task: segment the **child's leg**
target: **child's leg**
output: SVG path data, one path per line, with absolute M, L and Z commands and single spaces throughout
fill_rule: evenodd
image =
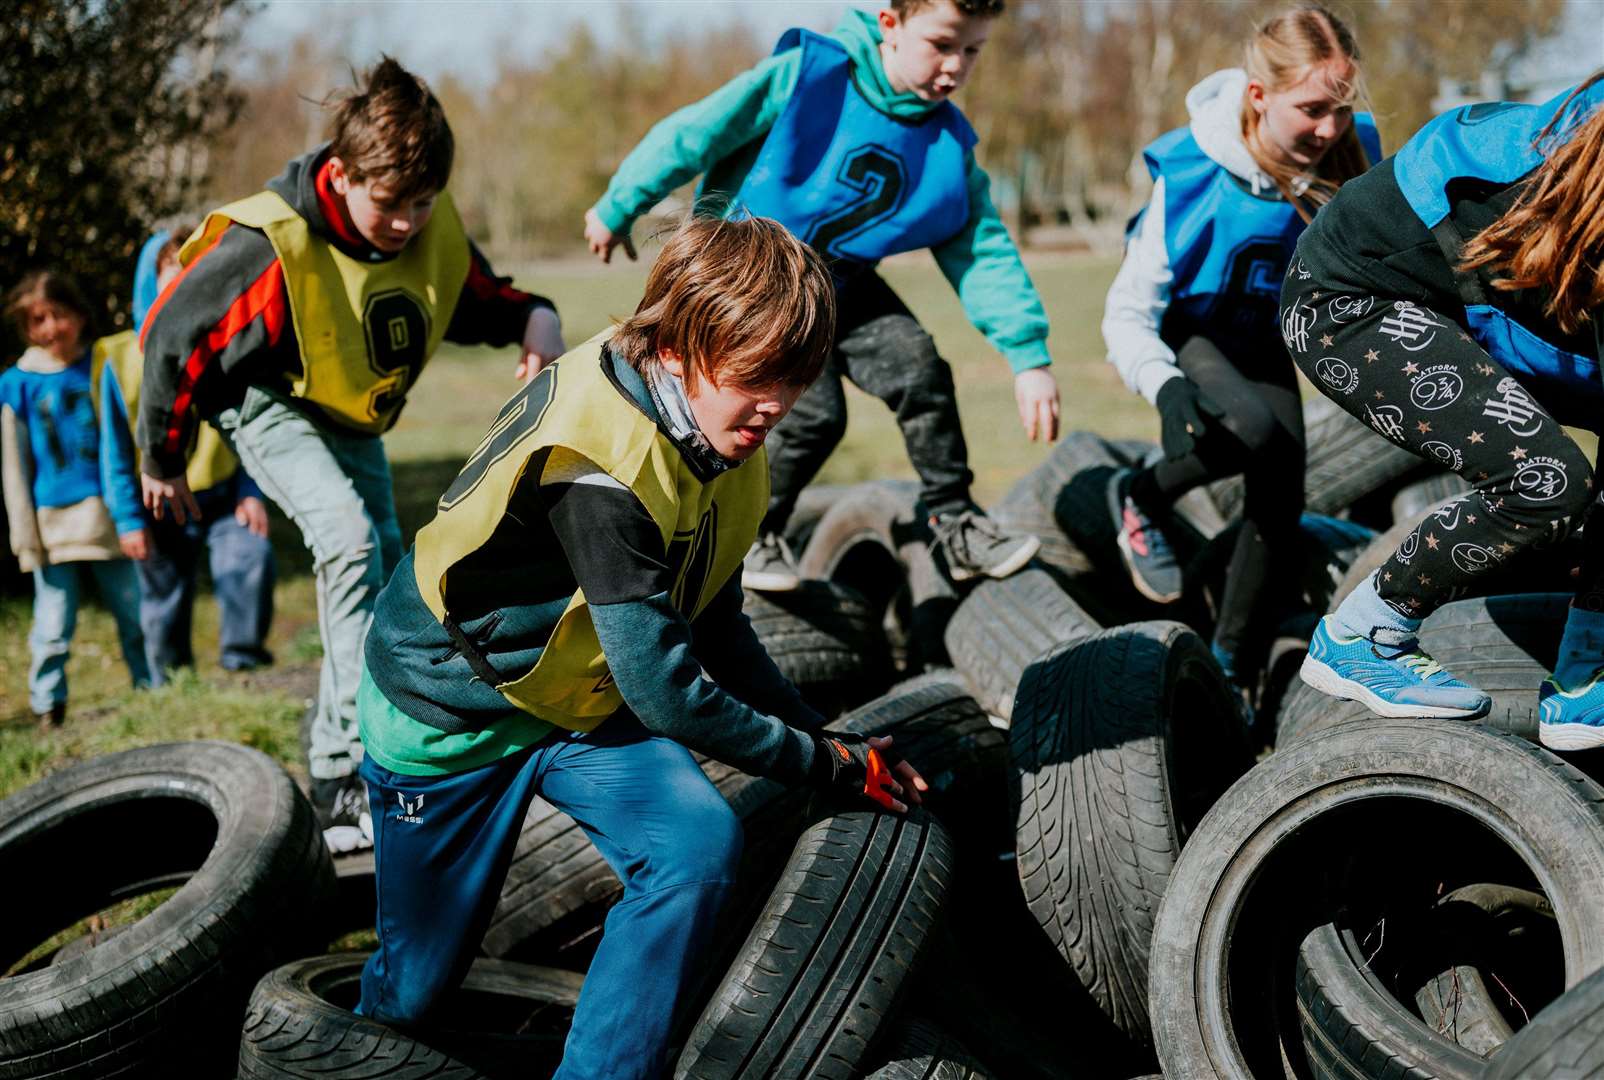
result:
M 122 654 L 136 689 L 151 685 L 151 675 L 146 656 L 144 637 L 140 625 L 140 583 L 132 561 L 127 559 L 106 560 L 88 563 L 95 578 L 99 594 L 116 622 Z
M 839 372 L 832 358 L 818 378 L 766 440 L 770 479 L 770 498 L 767 513 L 759 530 L 763 535 L 782 534 L 801 492 L 814 478 L 844 434 L 847 422 L 845 397 Z
M 875 273 L 865 273 L 843 287 L 839 295 L 837 349 L 843 372 L 856 386 L 885 402 L 895 413 L 912 465 L 920 477 L 924 503 L 933 515 L 959 513 L 969 508 L 972 479 L 950 366 L 937 352 L 934 342 L 888 285 Z
M 220 662 L 225 669 L 240 670 L 258 666 L 267 658 L 264 646 L 271 620 L 274 567 L 271 545 L 267 538 L 257 536 L 236 520 L 231 509 L 218 511 L 208 527 L 206 536 L 209 564 L 220 614 Z
M 467 772 L 439 777 L 413 777 L 391 772 L 365 757 L 359 771 L 367 783 L 373 819 L 379 944 L 363 970 L 360 1013 L 388 1022 L 407 1025 L 423 1019 L 433 1003 L 460 983 L 477 951 L 499 896 L 533 793 L 540 759 L 537 748 Z
M 1256 647 L 1270 628 L 1263 626 L 1278 598 L 1275 583 L 1296 579 L 1301 547 L 1299 524 L 1304 505 L 1305 442 L 1301 399 L 1292 365 L 1283 356 L 1228 359 L 1213 343 L 1200 337 L 1184 345 L 1177 355 L 1181 368 L 1225 414 L 1222 423 L 1227 434 L 1175 463 L 1163 462 L 1158 468 L 1162 490 L 1165 470 L 1173 464 L 1177 474 L 1189 467 L 1205 481 L 1239 472 L 1245 475 L 1243 518 L 1227 576 L 1214 636 L 1215 652 L 1235 675 L 1237 657 L 1245 643 Z M 1173 500 L 1185 489 L 1171 489 L 1166 494 Z M 1244 366 L 1256 371 L 1252 379 L 1243 374 Z
M 196 583 L 198 528 L 192 525 L 178 525 L 169 518 L 149 524 L 149 556 L 134 564 L 141 590 L 140 623 L 153 685 L 163 685 L 168 671 L 193 665 L 191 621 Z
M 632 716 L 620 712 L 591 736 L 566 740 L 555 751 L 541 781 L 541 795 L 579 821 L 624 883 L 626 893 L 606 918 L 604 935 L 590 966 L 556 1080 L 660 1077 L 676 1008 L 697 979 L 721 909 L 736 876 L 742 844 L 741 823 L 681 744 L 648 735 Z
M 335 780 L 352 775 L 360 755 L 355 718 L 355 697 L 361 670 L 362 645 L 384 576 L 383 552 L 387 542 L 369 515 L 367 505 L 341 461 L 356 455 L 332 449 L 334 439 L 294 409 L 276 402 L 262 403 L 248 394 L 246 408 L 219 415 L 219 427 L 264 493 L 299 527 L 315 561 L 320 631 L 324 650 L 316 715 L 311 728 L 310 773 L 314 780 Z M 383 455 L 378 439 L 367 440 Z
M 1381 569 L 1374 590 L 1399 616 L 1419 621 L 1450 599 L 1482 593 L 1487 573 L 1516 559 L 1538 541 L 1563 533 L 1591 502 L 1591 465 L 1583 452 L 1527 390 L 1447 315 L 1384 297 L 1372 297 L 1365 313 L 1355 317 L 1350 303 L 1337 304 L 1341 320 L 1332 317 L 1331 301 L 1354 301 L 1311 284 L 1293 303 L 1313 320 L 1302 346 L 1292 345 L 1293 359 L 1322 392 L 1377 432 L 1429 461 L 1448 467 L 1471 483 L 1475 491 L 1425 519 Z
M 1199 335 L 1188 340 L 1177 352 L 1177 365 L 1222 415 L 1218 429 L 1205 432 L 1191 452 L 1135 470 L 1122 470 L 1111 476 L 1109 501 L 1120 551 L 1137 589 L 1159 603 L 1179 599 L 1184 584 L 1181 565 L 1165 532 L 1166 511 L 1182 495 L 1206 482 L 1238 474 L 1248 474 L 1244 516 L 1229 572 L 1215 639 L 1215 651 L 1229 675 L 1235 673 L 1235 656 L 1271 582 L 1287 567 L 1270 563 L 1296 552 L 1298 520 L 1303 508 L 1304 439 L 1301 404 L 1293 369 L 1283 356 L 1226 356 L 1212 341 Z
M 29 635 L 30 665 L 28 678 L 30 707 L 35 714 L 48 714 L 54 706 L 63 706 L 67 700 L 68 690 L 66 671 L 71 639 L 75 629 L 78 600 L 78 563 L 47 565 L 33 571 L 34 592 L 33 617 Z

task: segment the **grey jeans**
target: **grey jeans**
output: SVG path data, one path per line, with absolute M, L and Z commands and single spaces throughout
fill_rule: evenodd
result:
M 320 635 L 324 654 L 315 717 L 311 725 L 310 776 L 324 780 L 351 775 L 362 758 L 355 704 L 362 666 L 363 646 L 378 593 L 399 560 L 402 548 L 387 458 L 380 437 L 336 432 L 314 424 L 305 414 L 252 387 L 239 408 L 224 411 L 215 418 L 216 425 L 261 489 L 297 526 L 314 558 Z

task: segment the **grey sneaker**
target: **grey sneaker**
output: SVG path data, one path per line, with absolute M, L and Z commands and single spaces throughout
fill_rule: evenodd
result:
M 312 803 L 322 827 L 325 843 L 332 854 L 344 854 L 373 847 L 373 828 L 366 782 L 355 774 L 345 777 L 324 780 L 314 779 L 311 786 Z
M 1040 540 L 1031 534 L 1006 532 L 978 508 L 932 517 L 930 523 L 935 536 L 934 546 L 944 557 L 951 581 L 960 582 L 981 576 L 1004 578 L 1023 568 L 1040 548 Z
M 772 532 L 760 536 L 743 561 L 741 583 L 743 588 L 758 592 L 783 592 L 795 590 L 801 586 L 801 576 L 794 556 L 783 538 Z
M 1130 495 L 1131 483 L 1135 475 L 1134 469 L 1122 469 L 1110 477 L 1107 498 L 1116 533 L 1117 546 L 1136 590 L 1155 603 L 1168 604 L 1180 600 L 1184 585 L 1183 574 L 1175 553 L 1162 532 Z

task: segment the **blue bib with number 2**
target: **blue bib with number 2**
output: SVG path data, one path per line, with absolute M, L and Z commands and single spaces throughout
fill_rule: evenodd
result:
M 918 123 L 896 119 L 874 108 L 855 87 L 849 54 L 838 42 L 808 31 L 792 28 L 779 39 L 775 52 L 801 46 L 803 56 L 797 86 L 782 115 L 772 128 L 736 196 L 735 210 L 776 219 L 831 260 L 839 280 L 894 253 L 936 246 L 952 238 L 969 223 L 968 157 L 977 137 L 959 110 L 949 102 L 940 103 Z

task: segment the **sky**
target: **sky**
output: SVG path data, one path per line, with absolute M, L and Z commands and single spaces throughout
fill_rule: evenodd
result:
M 350 59 L 361 65 L 381 51 L 390 52 L 427 79 L 449 73 L 473 85 L 493 78 L 497 54 L 538 47 L 543 37 L 562 38 L 561 29 L 575 21 L 585 21 L 603 39 L 626 17 L 643 20 L 649 33 L 717 21 L 733 24 L 743 22 L 756 30 L 760 39 L 776 38 L 791 26 L 829 30 L 851 6 L 872 10 L 879 5 L 836 0 L 399 0 L 270 0 L 248 21 L 244 42 L 247 47 L 261 47 L 276 37 L 292 37 L 311 28 L 351 35 Z
M 562 38 L 561 28 L 581 19 L 604 39 L 625 18 L 641 19 L 650 32 L 721 21 L 751 25 L 761 39 L 775 39 L 791 25 L 827 31 L 850 6 L 872 10 L 880 4 L 843 0 L 269 0 L 247 24 L 246 47 L 263 47 L 276 38 L 313 30 L 349 37 L 348 57 L 358 65 L 372 61 L 381 50 L 395 55 L 427 79 L 449 73 L 472 85 L 482 85 L 495 75 L 497 55 L 538 48 L 543 40 Z M 1530 63 L 1547 76 L 1579 77 L 1604 63 L 1604 0 L 1570 0 L 1565 30 Z

